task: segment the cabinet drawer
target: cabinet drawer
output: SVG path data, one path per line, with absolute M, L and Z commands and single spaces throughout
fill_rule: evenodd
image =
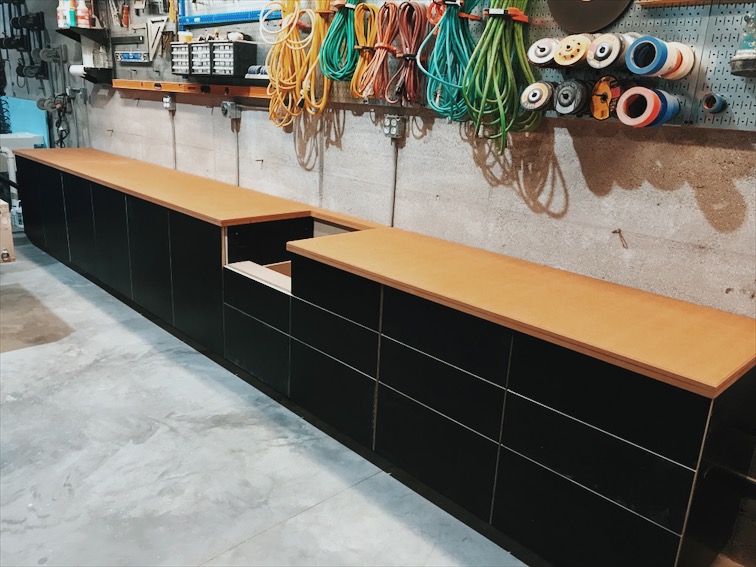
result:
M 385 286 L 384 291 L 382 333 L 396 340 L 502 386 L 506 385 L 506 376 L 512 332 L 504 327 L 410 294 Z
M 292 261 L 292 294 L 309 302 L 340 315 L 350 320 L 377 331 L 379 327 L 380 298 L 381 286 L 375 282 L 300 256 L 294 255 Z
M 515 333 L 508 386 L 514 392 L 692 468 L 696 467 L 704 435 L 711 400 L 695 394 L 582 354 L 520 333 Z
M 503 448 L 499 463 L 492 523 L 495 527 L 555 566 L 607 567 L 674 566 L 680 537 L 554 473 Z
M 499 438 L 505 390 L 500 387 L 401 344 L 387 337 L 381 337 L 379 381 L 425 405 L 497 442 Z
M 284 292 L 228 268 L 223 269 L 223 279 L 224 302 L 247 314 L 276 328 L 286 333 L 289 332 L 290 295 Z
M 313 217 L 298 218 L 232 226 L 227 228 L 228 254 L 226 259 L 230 263 L 247 260 L 263 265 L 285 261 L 291 259 L 291 254 L 286 251 L 286 243 L 291 240 L 313 238 Z
M 372 377 L 376 377 L 378 350 L 378 334 L 374 331 L 354 323 L 344 318 L 303 301 L 295 297 L 292 301 L 291 332 L 293 337 Z
M 224 306 L 224 357 L 241 368 L 284 395 L 289 396 L 289 336 L 262 322 L 232 307 Z
M 376 452 L 421 482 L 480 518 L 488 522 L 491 507 L 497 456 L 497 444 L 419 404 L 399 393 L 383 385 L 379 385 L 376 419 Z
M 511 392 L 507 396 L 502 437 L 502 444 L 589 489 L 677 533 L 681 533 L 693 483 L 694 471 L 549 409 L 524 399 Z
M 336 429 L 368 448 L 372 447 L 373 413 L 375 393 L 375 380 L 327 356 L 292 338 L 291 343 L 291 366 L 290 395 L 292 400 Z

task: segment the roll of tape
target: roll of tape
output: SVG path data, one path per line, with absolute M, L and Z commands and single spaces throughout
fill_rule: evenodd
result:
M 84 65 L 78 64 L 80 65 L 69 65 L 69 74 L 74 77 L 82 78 L 85 77 L 86 73 Z
M 660 98 L 660 108 L 658 116 L 648 125 L 649 127 L 658 126 L 666 123 L 677 115 L 680 109 L 680 104 L 678 99 L 673 95 L 661 89 L 652 89 L 655 94 Z
M 554 57 L 554 61 L 561 66 L 572 67 L 577 66 L 585 62 L 587 58 L 588 50 L 593 39 L 593 36 L 588 34 L 573 34 L 562 39 L 558 43 Z
M 616 77 L 610 76 L 604 76 L 599 79 L 593 88 L 590 105 L 590 111 L 592 116 L 598 120 L 605 120 L 616 114 L 616 108 L 620 97 L 627 87 L 619 81 Z
M 534 65 L 538 67 L 549 67 L 556 66 L 553 58 L 560 40 L 553 38 L 542 38 L 533 43 L 529 48 L 527 54 L 528 60 Z
M 678 80 L 687 76 L 691 73 L 695 63 L 695 53 L 692 48 L 684 44 L 676 42 L 670 42 L 667 45 L 672 47 L 678 51 L 680 55 L 680 61 L 679 65 L 662 76 L 663 79 L 668 80 Z
M 522 93 L 520 101 L 523 108 L 532 111 L 543 111 L 553 109 L 554 84 L 548 82 L 540 81 L 527 86 Z
M 676 56 L 671 58 L 666 43 L 657 38 L 649 36 L 644 36 L 635 40 L 626 52 L 625 62 L 627 68 L 632 74 L 650 76 L 657 75 L 664 67 L 671 68 L 676 60 Z
M 623 124 L 634 127 L 645 127 L 652 123 L 659 115 L 661 108 L 661 101 L 659 96 L 650 89 L 644 87 L 636 86 L 630 88 L 621 95 L 616 108 L 617 117 Z
M 589 86 L 585 81 L 573 79 L 561 83 L 554 89 L 554 107 L 557 113 L 565 115 L 578 115 L 585 109 L 588 104 L 590 96 L 590 91 Z
M 722 111 L 726 108 L 727 104 L 726 99 L 722 96 L 718 94 L 714 93 L 710 93 L 704 97 L 703 102 L 703 106 L 706 111 L 710 113 L 718 113 Z
M 587 62 L 592 68 L 599 69 L 604 69 L 613 66 L 618 63 L 624 66 L 625 39 L 621 34 L 608 33 L 600 35 L 593 40 L 588 49 L 587 54 Z

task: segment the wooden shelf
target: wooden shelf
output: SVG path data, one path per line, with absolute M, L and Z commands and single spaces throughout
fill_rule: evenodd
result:
M 126 89 L 147 91 L 213 95 L 220 96 L 228 96 L 250 98 L 261 98 L 268 99 L 271 97 L 267 93 L 267 88 L 262 86 L 243 86 L 221 85 L 213 85 L 194 83 L 168 82 L 163 81 L 159 82 L 121 79 L 114 79 L 112 82 L 113 87 L 119 89 Z

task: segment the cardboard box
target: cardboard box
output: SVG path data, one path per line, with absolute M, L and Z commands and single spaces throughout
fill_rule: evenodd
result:
M 0 263 L 10 262 L 15 261 L 15 256 L 13 243 L 12 226 L 9 205 L 4 201 L 0 200 Z

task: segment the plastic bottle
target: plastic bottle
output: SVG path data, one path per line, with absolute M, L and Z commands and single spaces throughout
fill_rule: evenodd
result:
M 76 17 L 76 0 L 70 0 L 68 8 L 68 25 L 72 27 L 76 27 L 77 18 Z
M 57 25 L 58 28 L 63 28 L 68 27 L 68 4 L 67 0 L 59 0 L 59 1 L 56 13 Z
M 78 3 L 76 11 L 76 26 L 80 28 L 89 28 L 91 25 L 91 16 L 89 8 L 86 4 L 85 0 L 78 0 Z

